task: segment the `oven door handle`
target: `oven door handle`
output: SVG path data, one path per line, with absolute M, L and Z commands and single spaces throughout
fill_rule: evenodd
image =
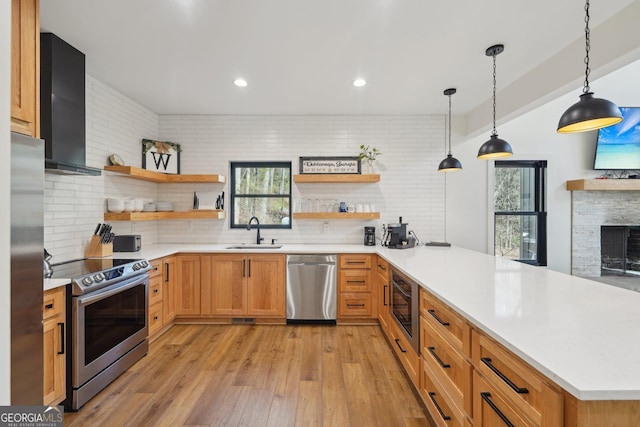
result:
M 405 297 L 405 298 L 410 299 L 411 299 L 411 295 L 408 293 L 407 293 L 402 289 L 399 286 L 396 281 L 392 281 L 393 287 Z
M 87 294 L 86 296 L 78 296 L 78 303 L 83 306 L 91 304 L 107 298 L 121 292 L 139 285 L 144 284 L 148 276 L 147 273 L 141 277 L 137 277 L 121 283 L 112 287 L 108 287 L 94 293 Z

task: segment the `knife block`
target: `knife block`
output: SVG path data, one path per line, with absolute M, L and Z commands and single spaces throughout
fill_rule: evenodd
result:
M 90 240 L 86 248 L 85 253 L 85 257 L 105 257 L 113 255 L 113 243 L 106 243 L 104 244 L 100 242 L 101 238 L 100 236 L 93 235 Z

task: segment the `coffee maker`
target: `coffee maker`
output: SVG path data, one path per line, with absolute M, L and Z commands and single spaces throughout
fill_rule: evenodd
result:
M 388 246 L 392 248 L 404 245 L 402 244 L 407 241 L 406 232 L 406 224 L 402 224 L 402 217 L 399 218 L 399 223 L 393 224 L 388 224 L 389 235 L 389 239 Z
M 364 245 L 369 246 L 376 246 L 375 227 L 367 226 L 366 226 L 364 228 Z

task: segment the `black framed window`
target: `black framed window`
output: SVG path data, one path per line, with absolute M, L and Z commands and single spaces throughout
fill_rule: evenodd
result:
M 230 164 L 231 169 L 230 196 L 230 228 L 244 228 L 252 216 L 258 217 L 261 228 L 291 228 L 291 162 L 243 162 L 237 161 Z
M 547 266 L 546 205 L 546 161 L 495 161 L 494 214 L 494 251 L 496 255 L 535 265 Z

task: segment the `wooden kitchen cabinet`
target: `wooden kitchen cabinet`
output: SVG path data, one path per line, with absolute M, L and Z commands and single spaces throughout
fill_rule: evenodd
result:
M 150 260 L 151 268 L 149 272 L 148 311 L 148 317 L 149 337 L 153 340 L 172 325 L 175 317 L 176 267 L 176 256 Z
M 177 255 L 175 258 L 176 268 L 176 278 L 179 284 L 176 288 L 176 315 L 200 315 L 201 309 L 200 255 Z
M 390 319 L 390 282 L 389 265 L 382 257 L 378 256 L 376 258 L 376 266 L 375 285 L 378 291 L 378 317 L 381 327 L 388 336 L 388 326 Z
M 285 318 L 285 256 L 281 255 L 237 254 L 215 254 L 201 257 L 202 301 L 201 311 L 202 315 L 229 317 L 236 317 Z
M 369 254 L 343 254 L 338 257 L 339 264 L 338 277 L 338 320 L 357 321 L 362 321 L 370 324 L 372 320 L 377 321 L 378 315 L 376 294 L 377 296 L 377 292 L 373 282 L 373 275 L 371 270 L 372 260 L 376 256 Z
M 534 369 L 508 350 L 491 338 L 478 331 L 472 331 L 472 358 L 474 367 L 473 394 L 474 425 L 477 420 L 482 420 L 479 425 L 495 425 L 486 420 L 494 419 L 500 420 L 500 412 L 515 425 L 522 425 L 546 427 L 563 425 L 564 420 L 563 401 L 563 394 L 557 387 L 552 385 Z
M 11 52 L 11 130 L 20 133 L 34 137 L 39 137 L 40 131 L 40 35 L 39 0 L 12 0 L 11 8 L 12 18 L 11 37 L 12 41 Z
M 44 374 L 43 389 L 43 405 L 55 405 L 66 399 L 66 384 L 65 319 L 66 314 L 65 287 L 60 287 L 45 292 L 43 303 L 43 370 Z

